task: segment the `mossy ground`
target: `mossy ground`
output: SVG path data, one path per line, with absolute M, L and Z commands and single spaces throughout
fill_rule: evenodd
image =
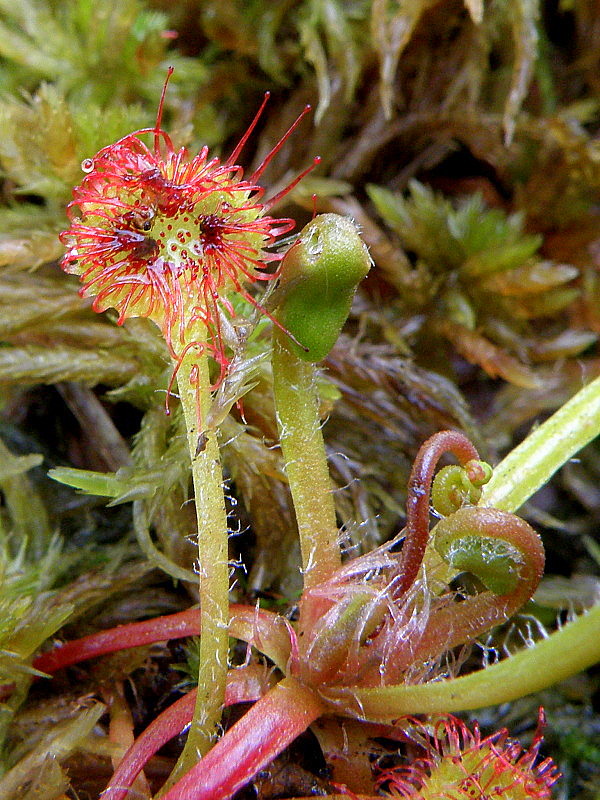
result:
M 0 707 L 2 796 L 9 800 L 97 797 L 110 773 L 107 705 L 120 703 L 140 731 L 176 692 L 186 654 L 179 646 L 157 647 L 89 663 L 51 681 L 30 682 L 31 655 L 46 642 L 183 608 L 195 599 L 192 583 L 175 582 L 156 563 L 156 548 L 184 574 L 194 567 L 188 462 L 179 409 L 165 417 L 163 396 L 171 373 L 168 353 L 151 322 L 137 319 L 118 328 L 114 314 L 95 315 L 77 295 L 77 282 L 58 269 L 66 207 L 84 159 L 133 129 L 152 126 L 168 64 L 176 67 L 165 105 L 165 123 L 175 142 L 195 152 L 205 143 L 226 157 L 269 89 L 272 93 L 264 123 L 247 147 L 245 164 L 257 163 L 309 101 L 316 111 L 301 140 L 286 144 L 266 173 L 274 193 L 318 154 L 322 165 L 275 211 L 303 223 L 317 210 L 349 214 L 357 221 L 376 265 L 357 297 L 347 329 L 325 363 L 320 397 L 339 513 L 351 544 L 368 548 L 402 527 L 406 477 L 419 443 L 438 428 L 460 427 L 492 463 L 600 370 L 600 12 L 593 0 L 556 3 L 532 0 L 383 2 L 379 0 L 241 0 L 150 2 L 139 0 L 0 0 L 0 457 L 0 677 L 17 688 Z M 245 380 L 217 401 L 232 514 L 231 557 L 243 561 L 234 591 L 239 600 L 259 596 L 276 605 L 293 606 L 299 586 L 293 512 L 276 441 L 266 334 L 257 334 L 242 416 L 234 403 Z M 501 650 L 599 600 L 600 451 L 593 443 L 529 504 L 525 515 L 544 533 L 548 574 L 530 614 L 501 630 L 492 644 Z M 600 693 L 597 673 L 590 672 L 540 696 L 477 715 L 485 728 L 508 724 L 516 734 L 532 725 L 538 703 L 546 705 L 550 724 L 548 746 L 564 775 L 559 796 L 592 800 L 600 774 Z M 309 784 L 327 786 L 318 764 L 294 748 L 283 769 L 282 797 L 308 793 Z M 109 473 L 81 495 L 46 477 L 53 466 Z M 158 783 L 172 766 L 173 750 L 155 760 L 148 777 Z M 273 797 L 275 779 L 259 784 L 259 797 Z M 142 512 L 134 532 L 130 501 Z

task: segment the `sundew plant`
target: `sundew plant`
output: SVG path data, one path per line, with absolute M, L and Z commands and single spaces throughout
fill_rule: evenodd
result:
M 9 800 L 299 798 L 309 796 L 419 800 L 594 798 L 600 760 L 597 663 L 600 659 L 597 437 L 600 433 L 597 283 L 598 175 L 595 10 L 579 0 L 565 9 L 534 3 L 399 3 L 308 0 L 290 3 L 168 3 L 27 0 L 15 7 L 0 2 L 0 120 L 1 439 L 0 502 L 0 796 Z
M 203 752 L 214 731 L 224 701 L 228 642 L 228 587 L 227 524 L 216 433 L 205 421 L 211 394 L 227 379 L 234 352 L 243 348 L 243 335 L 228 334 L 236 314 L 228 293 L 235 292 L 261 312 L 268 314 L 242 285 L 278 276 L 265 270 L 283 256 L 264 249 L 293 227 L 292 219 L 276 220 L 266 215 L 271 205 L 294 187 L 302 173 L 269 201 L 262 202 L 263 189 L 256 181 L 303 117 L 303 112 L 246 181 L 236 160 L 258 120 L 268 97 L 231 155 L 223 164 L 205 148 L 192 159 L 183 148 L 176 152 L 169 136 L 160 128 L 166 81 L 155 127 L 126 136 L 82 164 L 86 177 L 74 191 L 70 209 L 72 225 L 62 236 L 69 250 L 60 263 L 66 271 L 81 275 L 83 296 L 94 295 L 93 310 L 118 309 L 118 324 L 132 316 L 148 317 L 159 326 L 174 363 L 173 376 L 167 389 L 167 403 L 174 377 L 178 378 L 179 396 L 184 415 L 194 478 L 199 550 L 199 592 L 202 635 L 200 650 L 201 671 L 199 713 L 204 721 L 188 739 L 188 749 Z M 217 378 L 210 379 L 208 354 L 218 367 Z M 145 132 L 153 137 L 152 151 L 139 139 Z

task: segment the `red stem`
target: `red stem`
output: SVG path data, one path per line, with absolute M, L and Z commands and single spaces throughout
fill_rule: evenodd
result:
M 147 644 L 192 636 L 200 635 L 200 618 L 198 608 L 191 608 L 182 612 L 119 626 L 73 640 L 40 655 L 33 662 L 34 668 L 51 675 L 60 669 L 94 657 Z M 254 645 L 281 666 L 285 664 L 289 650 L 289 636 L 278 615 L 271 612 L 246 606 L 234 604 L 230 607 L 232 617 L 230 625 L 231 634 Z
M 131 785 L 153 755 L 165 744 L 184 730 L 192 720 L 197 691 L 195 689 L 176 701 L 152 722 L 128 749 L 102 796 L 102 800 L 123 800 L 128 796 Z M 249 665 L 238 669 L 231 670 L 228 674 L 225 702 L 226 706 L 241 702 L 257 701 L 265 692 L 265 671 L 262 666 Z
M 33 662 L 33 667 L 50 675 L 64 667 L 98 656 L 143 645 L 200 634 L 199 613 L 198 608 L 192 608 L 185 611 L 144 621 L 122 625 L 67 642 L 36 657 Z
M 161 800 L 228 800 L 281 752 L 316 719 L 324 713 L 325 707 L 315 692 L 292 678 L 287 676 L 254 705 L 181 780 L 163 796 Z
M 461 432 L 448 430 L 434 434 L 420 448 L 414 462 L 408 485 L 406 533 L 402 551 L 402 577 L 395 593 L 396 598 L 402 595 L 413 583 L 418 574 L 429 538 L 430 491 L 436 467 L 441 457 L 448 452 L 453 453 L 462 466 L 472 459 L 480 459 L 477 451 L 470 441 Z

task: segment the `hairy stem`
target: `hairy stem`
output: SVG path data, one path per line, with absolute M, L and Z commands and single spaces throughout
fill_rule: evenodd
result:
M 184 355 L 179 367 L 177 378 L 181 404 L 183 410 L 191 460 L 198 534 L 200 617 L 201 635 L 199 657 L 198 691 L 194 717 L 185 746 L 171 778 L 175 779 L 191 768 L 210 748 L 217 734 L 224 703 L 228 660 L 229 586 L 228 531 L 219 448 L 216 430 L 199 430 L 200 421 L 207 418 L 211 395 L 208 359 L 204 353 L 199 354 L 195 348 L 190 348 Z
M 304 574 L 304 584 L 307 589 L 329 577 L 341 564 L 337 525 L 330 478 L 318 412 L 318 402 L 315 389 L 315 367 L 297 357 L 288 346 L 285 334 L 276 329 L 273 338 L 273 357 L 274 389 L 281 445 L 298 525 Z
M 448 430 L 434 434 L 421 446 L 414 462 L 408 484 L 406 534 L 402 552 L 402 575 L 395 596 L 400 596 L 411 586 L 418 574 L 429 538 L 430 491 L 436 466 L 443 455 L 448 452 L 454 454 L 462 466 L 470 460 L 479 458 L 476 449 L 462 433 Z

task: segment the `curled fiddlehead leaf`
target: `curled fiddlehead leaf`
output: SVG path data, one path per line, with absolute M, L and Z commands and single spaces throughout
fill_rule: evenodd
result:
M 472 460 L 462 466 L 454 465 L 446 466 L 439 470 L 434 479 L 431 490 L 431 503 L 435 511 L 443 516 L 448 516 L 467 504 L 472 505 L 478 502 L 482 493 L 482 486 L 489 481 L 492 474 L 492 467 L 484 461 Z
M 459 570 L 471 572 L 490 590 L 499 595 L 511 594 L 517 590 L 520 594 L 530 596 L 541 576 L 544 564 L 544 555 L 539 537 L 524 520 L 512 514 L 492 508 L 464 507 L 437 524 L 434 534 L 434 547 L 450 565 Z
M 481 464 L 477 451 L 470 441 L 459 431 L 443 431 L 433 435 L 421 446 L 414 463 L 408 485 L 406 534 L 402 552 L 402 574 L 395 596 L 405 593 L 415 580 L 422 562 L 429 537 L 430 496 L 435 470 L 439 461 L 444 454 L 451 453 L 457 458 L 462 468 L 469 464 L 476 463 Z M 438 503 L 445 491 L 440 490 Z M 478 473 L 478 481 L 482 478 Z
M 544 550 L 539 536 L 522 518 L 494 508 L 478 507 L 465 507 L 439 522 L 433 533 L 433 543 L 439 554 L 455 569 L 468 572 L 477 577 L 485 588 L 477 594 L 465 597 L 459 602 L 442 603 L 431 615 L 425 634 L 413 656 L 423 658 L 467 642 L 507 619 L 531 598 L 538 585 L 544 571 Z

